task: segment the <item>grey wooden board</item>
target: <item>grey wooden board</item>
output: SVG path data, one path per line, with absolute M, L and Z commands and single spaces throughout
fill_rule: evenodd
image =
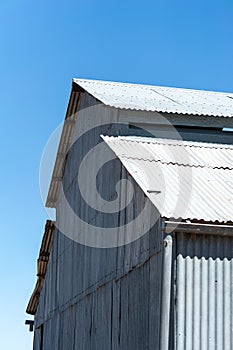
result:
M 51 349 L 135 349 L 153 349 L 159 335 L 159 316 L 162 243 L 161 224 L 160 219 L 143 237 L 130 244 L 121 247 L 104 249 L 87 247 L 70 239 L 57 230 L 55 235 L 51 254 L 35 320 L 36 328 L 43 324 L 44 330 L 44 348 Z M 94 225 L 121 225 L 130 220 L 141 211 L 145 204 L 145 197 L 143 193 L 122 166 L 120 162 L 116 160 L 113 166 L 107 166 L 97 179 L 98 190 L 106 200 L 111 200 L 115 193 L 115 185 L 123 177 L 133 182 L 135 198 L 133 202 L 118 215 L 104 216 L 89 210 L 82 202 L 78 193 L 77 174 L 79 164 L 89 148 L 100 140 L 100 133 L 119 134 L 121 126 L 116 124 L 112 127 L 108 125 L 90 131 L 87 137 L 82 139 L 71 148 L 67 160 L 63 183 L 66 195 L 74 209 L 80 212 L 83 217 Z M 81 110 L 78 116 L 77 127 L 74 134 L 77 139 L 83 131 L 90 129 L 93 123 L 93 118 L 103 124 L 118 121 L 118 110 L 104 107 L 88 95 L 83 94 Z M 138 227 L 132 227 L 133 231 L 125 233 L 133 236 L 135 231 L 143 230 L 143 220 L 152 220 L 157 213 L 151 203 L 149 209 L 141 223 Z M 127 200 L 129 193 L 127 185 L 123 184 L 120 189 L 120 198 L 123 203 Z M 63 212 L 58 203 L 57 213 L 58 219 L 66 220 Z M 86 174 L 92 175 L 93 170 L 91 165 Z M 96 161 L 104 162 L 100 155 Z M 89 191 L 88 178 L 85 191 Z M 90 105 L 96 106 L 92 109 L 85 109 Z M 39 350 L 38 345 L 34 345 L 34 349 Z M 76 227 L 78 231 L 83 227 Z
M 100 349 L 107 350 L 111 349 L 115 350 L 126 349 L 132 350 L 151 349 L 157 348 L 159 340 L 160 300 L 160 289 L 159 282 L 161 274 L 161 252 L 153 256 L 148 262 L 133 270 L 123 277 L 119 279 L 111 281 L 85 297 L 75 304 L 68 307 L 63 311 L 55 314 L 43 324 L 44 330 L 43 345 L 43 349 L 58 350 L 69 349 L 96 350 Z M 34 349 L 39 350 L 38 343 L 34 342 Z
M 34 333 L 33 344 L 33 349 L 38 349 L 40 350 L 41 348 L 41 332 L 40 327 L 39 329 L 35 329 Z
M 125 275 L 130 271 L 145 263 L 150 257 L 161 250 L 161 246 L 162 237 L 160 229 L 160 221 L 151 230 L 141 238 L 132 243 L 122 247 L 105 249 L 87 247 L 79 244 L 71 240 L 60 233 L 56 232 L 53 245 L 51 259 L 49 262 L 45 281 L 40 298 L 36 320 L 37 327 L 38 326 L 58 311 L 64 310 L 68 305 L 72 305 L 85 296 L 113 279 L 118 279 Z M 64 240 L 68 241 L 64 250 Z

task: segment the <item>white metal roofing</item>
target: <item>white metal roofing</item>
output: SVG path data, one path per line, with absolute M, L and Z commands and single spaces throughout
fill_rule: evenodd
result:
M 186 142 L 162 139 L 154 139 L 139 137 L 113 137 L 103 136 L 104 140 L 114 152 L 151 201 L 159 210 L 162 216 L 169 218 L 226 222 L 233 221 L 233 146 L 229 145 L 203 143 L 186 141 Z
M 171 113 L 189 114 L 213 116 L 233 117 L 233 93 L 228 93 L 207 91 L 168 87 L 133 84 L 114 82 L 93 80 L 77 79 L 73 79 L 73 82 L 77 84 L 105 105 L 117 108 L 124 109 L 164 112 Z

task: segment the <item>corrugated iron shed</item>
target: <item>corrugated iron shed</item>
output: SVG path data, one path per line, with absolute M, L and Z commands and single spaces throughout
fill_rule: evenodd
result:
M 104 140 L 117 156 L 145 193 L 159 210 L 163 217 L 178 219 L 201 220 L 209 222 L 213 222 L 217 221 L 223 223 L 232 222 L 233 208 L 233 146 L 229 145 L 203 143 L 186 141 L 186 142 L 162 139 L 154 139 L 139 137 L 115 137 L 103 136 Z
M 52 246 L 55 229 L 55 226 L 53 221 L 49 220 L 46 221 L 45 229 L 43 237 L 39 254 L 39 257 L 37 261 L 37 276 L 38 276 L 37 280 L 36 285 L 33 292 L 27 307 L 26 312 L 29 314 L 35 315 L 39 302 L 40 294 L 43 287 L 45 275 L 46 275 L 47 267 Z
M 78 79 L 73 79 L 73 82 L 93 96 L 104 104 L 115 108 L 158 112 L 171 113 L 186 114 L 229 117 L 233 117 L 233 93 L 228 93 L 187 89 L 145 85 L 94 80 Z

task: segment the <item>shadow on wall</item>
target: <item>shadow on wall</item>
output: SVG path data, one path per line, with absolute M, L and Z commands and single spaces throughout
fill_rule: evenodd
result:
M 207 260 L 211 258 L 214 260 L 218 259 L 222 260 L 226 259 L 229 260 L 233 260 L 233 237 L 226 237 L 214 235 L 201 235 L 182 233 L 178 233 L 176 241 L 176 256 L 181 255 L 185 258 L 186 257 L 194 258 L 195 257 L 200 258 L 198 259 L 204 258 Z

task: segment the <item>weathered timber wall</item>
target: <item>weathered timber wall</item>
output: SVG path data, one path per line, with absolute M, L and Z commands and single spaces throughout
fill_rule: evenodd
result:
M 63 187 L 65 195 L 73 210 L 82 220 L 95 226 L 108 228 L 121 226 L 133 221 L 142 212 L 147 200 L 148 206 L 139 223 L 126 227 L 125 235 L 134 237 L 135 233 L 144 233 L 144 222 L 150 222 L 151 229 L 140 238 L 129 244 L 113 248 L 93 248 L 78 243 L 57 230 L 54 239 L 53 246 L 37 313 L 35 319 L 35 335 L 34 350 L 91 349 L 135 349 L 158 349 L 161 292 L 162 248 L 161 220 L 159 218 L 154 224 L 154 218 L 159 214 L 121 164 L 119 160 L 115 159 L 105 164 L 104 154 L 98 152 L 94 158 L 95 164 L 89 162 L 86 166 L 86 185 L 84 189 L 84 195 L 93 196 L 97 193 L 92 193 L 89 184 L 92 178 L 96 178 L 98 192 L 105 200 L 110 201 L 118 197 L 121 203 L 127 203 L 130 196 L 130 188 L 133 187 L 133 198 L 127 206 L 115 213 L 105 213 L 106 209 L 103 204 L 100 210 L 96 210 L 87 205 L 81 194 L 77 178 L 80 164 L 87 153 L 97 144 L 101 142 L 100 134 L 119 134 L 121 126 L 117 125 L 119 111 L 97 104 L 89 110 L 84 107 L 96 103 L 89 95 L 83 95 L 82 110 L 78 115 L 77 128 L 75 134 L 76 141 L 68 154 L 63 181 Z M 68 219 L 60 197 L 57 207 L 57 222 L 63 222 Z M 88 234 L 84 226 L 68 222 L 68 228 L 73 234 L 80 232 Z M 98 164 L 104 164 L 98 173 L 96 177 L 95 171 Z M 126 179 L 120 185 L 116 194 L 116 184 L 122 179 Z M 93 129 L 93 117 L 100 125 Z

